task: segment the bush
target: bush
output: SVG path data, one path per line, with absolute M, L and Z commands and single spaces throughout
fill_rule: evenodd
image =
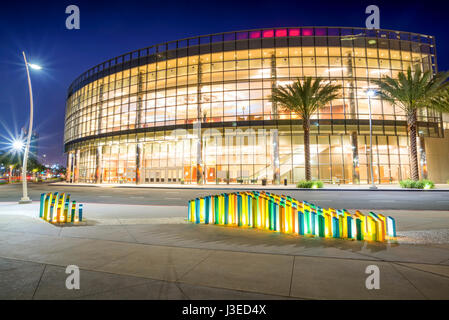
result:
M 302 180 L 298 182 L 297 187 L 298 188 L 305 188 L 310 189 L 323 188 L 323 182 L 321 181 L 314 181 Z
M 414 181 L 410 179 L 408 179 L 400 181 L 400 184 L 401 188 L 413 188 L 414 184 L 415 186 L 415 181 Z
M 433 189 L 435 186 L 433 182 L 433 181 L 425 179 L 417 181 L 411 180 L 412 179 L 408 179 L 400 181 L 400 185 L 402 188 L 417 189 Z
M 425 179 L 421 181 L 424 185 L 423 184 L 423 189 L 434 189 L 435 187 L 435 185 L 433 181 L 426 179 Z

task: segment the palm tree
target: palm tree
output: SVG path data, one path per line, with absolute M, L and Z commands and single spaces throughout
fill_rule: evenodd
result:
M 310 77 L 306 77 L 302 83 L 299 78 L 294 82 L 283 87 L 273 88 L 271 99 L 273 103 L 277 103 L 284 111 L 293 112 L 301 118 L 304 132 L 305 166 L 305 176 L 306 180 L 311 180 L 310 153 L 310 118 L 317 110 L 336 98 L 341 87 L 340 85 L 334 85 L 330 83 L 325 83 L 322 78 L 317 78 L 314 80 Z
M 410 66 L 406 72 L 400 72 L 397 79 L 387 76 L 379 80 L 373 80 L 373 83 L 379 86 L 379 96 L 383 99 L 400 108 L 406 113 L 407 120 L 410 150 L 411 179 L 415 180 L 419 180 L 419 174 L 417 148 L 417 116 L 418 110 L 428 107 L 436 109 L 435 99 L 440 96 L 442 92 L 449 84 L 444 82 L 448 79 L 449 73 L 439 73 L 435 75 L 430 71 L 422 72 L 420 68 L 416 67 L 413 72 Z
M 447 113 L 449 113 L 449 88 L 445 90 L 442 90 L 441 94 L 433 98 L 432 99 L 432 103 L 435 109 L 442 112 Z

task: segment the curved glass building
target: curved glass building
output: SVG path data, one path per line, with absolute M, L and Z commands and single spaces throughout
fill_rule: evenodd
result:
M 311 141 L 312 178 L 324 181 L 350 184 L 369 183 L 369 121 L 371 113 L 373 128 L 373 162 L 375 183 L 391 183 L 409 177 L 407 126 L 403 111 L 376 97 L 369 98 L 366 93 L 369 88 L 375 89 L 371 81 L 385 75 L 394 76 L 411 66 L 419 66 L 423 70 L 437 71 L 435 40 L 430 36 L 399 31 L 328 27 L 296 27 L 220 33 L 169 42 L 134 51 L 104 62 L 87 71 L 74 81 L 68 91 L 65 121 L 65 151 L 68 156 L 68 181 L 91 183 L 263 183 L 293 183 L 304 178 L 304 151 L 301 119 L 270 102 L 271 89 L 307 76 L 323 78 L 327 81 L 342 85 L 340 97 L 316 113 L 312 120 Z M 441 114 L 426 109 L 419 114 L 421 174 L 427 177 L 427 161 L 424 137 L 443 137 L 443 119 Z

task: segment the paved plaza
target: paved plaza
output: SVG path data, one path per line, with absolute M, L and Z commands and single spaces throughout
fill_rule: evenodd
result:
M 187 208 L 183 206 L 157 205 L 124 205 L 97 203 L 84 203 L 86 225 L 58 227 L 38 219 L 39 202 L 21 206 L 13 202 L 0 202 L 0 299 L 307 299 L 449 299 L 449 211 L 384 210 L 380 213 L 393 216 L 398 222 L 398 241 L 389 244 L 331 239 L 308 238 L 259 230 L 206 225 L 197 225 L 186 222 Z M 64 272 L 69 264 L 80 267 L 80 290 L 67 290 L 64 284 L 68 275 Z M 367 276 L 365 270 L 371 264 L 380 268 L 380 290 L 367 290 L 365 284 Z

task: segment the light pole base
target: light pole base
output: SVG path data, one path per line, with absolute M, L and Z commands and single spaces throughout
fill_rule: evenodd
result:
M 28 197 L 24 198 L 22 198 L 19 200 L 19 204 L 27 204 L 32 203 L 32 200 Z
M 372 185 L 368 188 L 371 190 L 377 190 L 378 188 L 374 185 Z

